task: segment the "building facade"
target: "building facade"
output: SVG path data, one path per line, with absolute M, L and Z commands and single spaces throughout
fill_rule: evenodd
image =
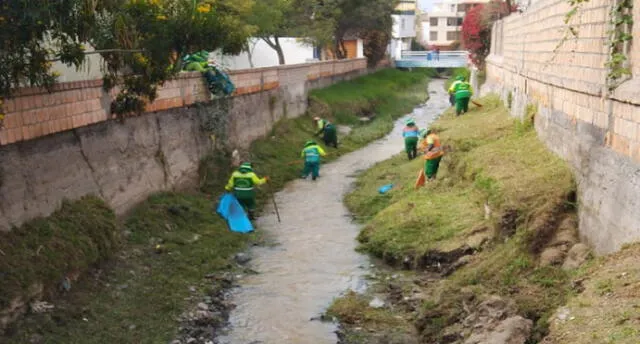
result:
M 427 39 L 427 44 L 433 48 L 437 47 L 443 50 L 450 50 L 457 49 L 462 39 L 462 25 L 463 19 L 467 11 L 476 5 L 489 2 L 489 0 L 442 0 L 434 3 L 433 9 L 429 15 L 429 33 Z
M 400 0 L 397 5 L 392 15 L 393 20 L 392 37 L 390 44 L 390 54 L 392 58 L 397 59 L 401 57 L 402 50 L 410 50 L 411 42 L 416 36 L 416 0 Z

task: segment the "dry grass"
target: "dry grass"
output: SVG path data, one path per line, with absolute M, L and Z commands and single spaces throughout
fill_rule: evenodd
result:
M 584 269 L 580 275 L 588 277 L 581 283 L 584 288 L 583 292 L 570 299 L 567 305 L 561 309 L 551 321 L 551 334 L 543 343 L 550 344 L 570 344 L 579 343 L 602 344 L 632 344 L 640 343 L 640 314 L 638 310 L 640 306 L 640 244 L 635 244 L 624 249 L 620 252 L 597 260 Z

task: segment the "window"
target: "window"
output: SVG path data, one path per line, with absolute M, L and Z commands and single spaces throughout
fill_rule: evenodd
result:
M 447 26 L 461 26 L 462 24 L 463 18 L 455 17 L 448 17 L 447 20 Z
M 438 18 L 430 18 L 430 26 L 438 26 Z
M 406 25 L 406 21 L 405 18 L 402 18 L 401 21 L 401 30 L 405 30 Z
M 451 5 L 450 6 L 450 12 L 455 12 L 456 10 L 456 6 L 457 5 L 453 4 Z
M 466 12 L 467 8 L 467 4 L 459 4 L 457 7 L 457 12 Z
M 446 37 L 448 41 L 459 41 L 460 39 L 460 32 L 456 31 L 450 31 L 446 33 Z
M 429 36 L 430 41 L 438 41 L 438 32 L 436 31 L 431 31 L 430 34 L 430 38 Z

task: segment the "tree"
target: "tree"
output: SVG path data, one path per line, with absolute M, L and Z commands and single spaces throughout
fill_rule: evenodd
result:
M 493 23 L 497 20 L 501 19 L 504 15 L 508 14 L 516 10 L 506 2 L 494 0 L 485 5 L 481 4 L 476 5 L 467 12 L 464 18 L 462 26 L 462 35 L 464 47 L 471 53 L 471 57 L 474 63 L 481 68 L 484 66 L 484 62 L 490 51 L 491 32 Z
M 367 59 L 367 63 L 370 68 L 376 67 L 385 57 L 387 52 L 387 48 L 389 44 L 391 37 L 390 33 L 385 31 L 377 30 L 371 30 L 364 33 L 362 37 L 364 41 L 364 54 Z
M 9 97 L 16 86 L 25 85 L 51 88 L 56 81 L 57 75 L 50 70 L 52 60 L 58 60 L 69 65 L 80 66 L 84 59 L 84 46 L 81 44 L 90 38 L 95 17 L 95 12 L 107 10 L 114 5 L 115 1 L 93 1 L 77 0 L 56 1 L 34 0 L 32 1 L 2 1 L 0 13 L 0 97 Z
M 393 21 L 391 15 L 395 7 L 395 0 L 307 0 L 307 8 L 311 9 L 310 29 L 306 29 L 309 35 L 321 43 L 331 42 L 333 52 L 338 59 L 346 58 L 347 54 L 344 42 L 346 37 L 373 37 L 372 32 L 377 32 L 376 39 L 390 37 Z M 370 47 L 378 46 L 380 41 Z
M 51 87 L 56 81 L 56 74 L 51 71 L 51 61 L 59 60 L 70 65 L 80 66 L 85 59 L 84 44 L 90 44 L 98 50 L 105 61 L 104 87 L 108 90 L 118 86 L 119 92 L 112 106 L 112 112 L 122 115 L 143 111 L 146 103 L 155 99 L 158 86 L 179 71 L 178 65 L 183 54 L 200 50 L 222 50 L 229 53 L 239 53 L 251 31 L 245 20 L 252 4 L 251 0 L 62 0 L 55 1 L 39 0 L 3 2 L 0 18 L 0 97 L 10 96 L 12 89 L 23 85 Z
M 92 41 L 97 49 L 102 50 L 123 49 L 137 52 L 130 54 L 122 54 L 115 52 L 107 52 L 102 55 L 106 62 L 105 89 L 109 90 L 117 86 L 121 90 L 112 105 L 112 112 L 121 115 L 143 112 L 146 103 L 153 101 L 156 97 L 157 88 L 179 71 L 181 58 L 186 54 L 202 50 L 211 51 L 220 49 L 225 53 L 239 54 L 252 30 L 245 23 L 246 16 L 252 5 L 248 1 L 226 0 L 207 0 L 198 2 L 190 0 L 132 0 L 119 7 L 116 11 L 100 15 L 97 23 L 98 29 Z
M 300 20 L 301 11 L 298 11 L 293 0 L 260 0 L 256 2 L 249 20 L 249 23 L 257 27 L 256 35 L 276 51 L 280 65 L 285 64 L 285 58 L 280 41 L 281 37 L 289 36 L 293 35 Z

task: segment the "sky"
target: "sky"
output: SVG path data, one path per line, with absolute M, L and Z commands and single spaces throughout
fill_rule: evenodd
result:
M 428 11 L 430 10 L 433 3 L 433 0 L 418 0 L 418 6 L 423 10 Z

